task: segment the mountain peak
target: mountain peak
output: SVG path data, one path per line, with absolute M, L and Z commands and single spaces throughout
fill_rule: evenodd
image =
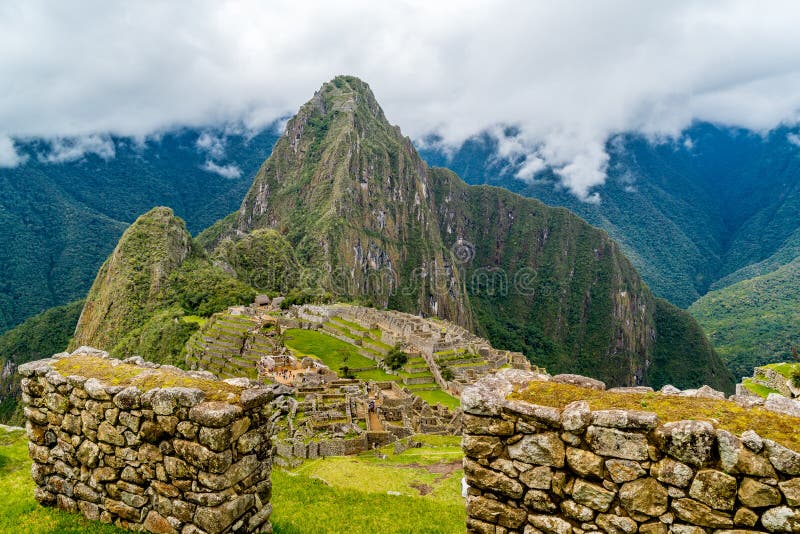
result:
M 159 292 L 169 276 L 192 252 L 191 237 L 186 228 L 184 221 L 175 216 L 170 208 L 156 207 L 141 216 L 125 231 L 113 252 L 100 269 L 92 287 L 89 292 L 71 346 L 90 345 L 100 347 L 110 347 L 131 330 L 151 301 Z
M 378 119 L 385 120 L 384 115 L 369 85 L 357 77 L 345 75 L 339 75 L 330 81 L 323 84 L 319 91 L 315 94 L 310 103 L 314 103 L 317 99 L 321 99 L 326 113 L 334 111 L 355 113 L 360 108 L 367 111 Z

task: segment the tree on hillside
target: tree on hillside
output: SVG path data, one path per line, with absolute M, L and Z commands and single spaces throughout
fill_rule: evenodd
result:
M 408 360 L 408 355 L 404 352 L 403 352 L 400 344 L 396 344 L 386 355 L 383 360 L 385 364 L 393 370 L 396 370 L 402 367 Z

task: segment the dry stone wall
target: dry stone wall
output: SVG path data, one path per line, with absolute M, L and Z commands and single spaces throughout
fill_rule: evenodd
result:
M 165 534 L 216 534 L 232 532 L 270 532 L 272 447 L 270 439 L 272 391 L 239 378 L 238 396 L 228 402 L 206 400 L 204 390 L 185 387 L 168 387 L 143 391 L 136 387 L 113 386 L 85 376 L 63 376 L 53 368 L 58 359 L 46 359 L 21 366 L 23 398 L 36 499 L 41 503 L 125 528 Z M 158 381 L 158 373 L 167 370 L 135 358 L 129 364 L 139 364 Z M 188 377 L 211 378 L 204 373 L 182 373 Z M 169 367 L 169 377 L 181 376 L 181 370 Z M 93 351 L 92 356 L 108 357 L 102 352 Z M 119 361 L 108 359 L 116 369 Z M 125 365 L 128 374 L 133 365 Z
M 707 422 L 690 420 L 662 423 L 655 414 L 642 411 L 605 410 L 591 411 L 585 401 L 574 402 L 560 409 L 506 399 L 514 386 L 524 386 L 532 380 L 549 380 L 548 376 L 510 369 L 483 379 L 463 392 L 465 473 L 469 487 L 467 499 L 467 531 L 476 533 L 577 534 L 596 530 L 612 534 L 699 534 L 703 533 L 740 534 L 755 532 L 800 532 L 800 454 L 747 430 L 739 437 Z

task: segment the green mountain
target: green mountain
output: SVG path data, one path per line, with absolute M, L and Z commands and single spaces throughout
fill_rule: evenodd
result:
M 237 243 L 254 232 L 270 228 L 285 238 L 297 264 L 285 286 L 317 289 L 347 300 L 442 317 L 484 334 L 498 347 L 524 351 L 530 359 L 554 372 L 570 371 L 586 373 L 613 384 L 660 383 L 669 381 L 683 387 L 705 383 L 729 390 L 733 382 L 712 351 L 689 315 L 654 297 L 612 238 L 571 213 L 494 187 L 469 187 L 450 171 L 429 167 L 397 127 L 389 124 L 368 86 L 356 78 L 338 77 L 325 85 L 288 123 L 286 132 L 259 171 L 239 210 L 199 236 L 217 265 L 235 273 Z M 651 362 L 665 353 L 680 359 L 656 373 Z
M 76 301 L 66 305 L 52 308 L 28 319 L 16 327 L 0 335 L 0 398 L 0 423 L 22 424 L 22 417 L 18 410 L 16 400 L 19 394 L 19 377 L 15 371 L 20 364 L 48 357 L 65 349 L 74 331 L 83 306 L 83 301 Z
M 710 292 L 692 305 L 689 310 L 706 331 L 720 355 L 737 377 L 751 376 L 754 367 L 774 362 L 791 360 L 792 347 L 800 347 L 800 255 L 792 261 L 770 273 L 739 282 L 719 290 Z
M 554 206 L 564 206 L 606 231 L 618 242 L 654 293 L 684 308 L 708 291 L 775 270 L 800 254 L 800 148 L 796 129 L 779 128 L 764 135 L 743 130 L 698 123 L 686 130 L 679 141 L 657 143 L 636 134 L 621 134 L 608 141 L 606 149 L 610 157 L 606 183 L 594 189 L 600 196 L 600 203 L 583 203 L 559 185 L 558 177 L 546 170 L 527 183 L 515 177 L 524 160 L 523 156 L 509 160 L 499 156 L 499 144 L 496 138 L 485 134 L 469 140 L 452 153 L 436 149 L 436 143 L 429 142 L 422 155 L 431 163 L 448 166 L 470 183 L 498 185 Z M 504 134 L 513 139 L 519 133 L 510 127 Z
M 254 135 L 217 130 L 201 131 L 190 129 L 165 133 L 157 138 L 143 140 L 109 136 L 103 138 L 102 151 L 95 146 L 95 152 L 82 153 L 79 144 L 70 140 L 50 141 L 38 139 L 17 140 L 17 149 L 27 160 L 17 168 L 0 168 L 0 333 L 44 310 L 83 297 L 89 288 L 98 269 L 126 228 L 137 216 L 158 205 L 169 205 L 186 220 L 190 231 L 198 232 L 237 207 L 259 166 L 269 154 L 276 137 L 273 127 Z
M 208 316 L 231 305 L 251 302 L 256 294 L 251 288 L 211 265 L 202 252 L 196 249 L 183 221 L 175 216 L 170 208 L 158 207 L 138 218 L 125 232 L 111 255 L 101 267 L 87 297 L 69 349 L 88 344 L 120 356 L 140 355 L 163 363 L 177 363 L 187 340 L 198 327 L 198 322 L 186 315 Z

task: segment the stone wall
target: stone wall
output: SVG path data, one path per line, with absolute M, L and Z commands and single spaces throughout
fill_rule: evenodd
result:
M 108 385 L 141 372 L 150 384 L 169 382 L 219 384 L 208 372 L 187 373 L 172 367 L 149 364 L 137 358 L 121 362 L 93 349 L 88 354 L 97 362 L 108 362 L 112 371 L 121 373 L 105 382 L 79 375 L 62 376 L 55 368 L 62 363 L 76 363 L 86 352 L 43 360 L 21 366 L 23 398 L 36 499 L 42 504 L 81 514 L 88 518 L 130 529 L 159 533 L 214 534 L 233 532 L 270 532 L 272 450 L 270 424 L 272 392 L 245 379 L 228 380 L 225 384 L 225 401 L 206 399 L 208 388 L 176 387 L 142 390 L 135 386 Z
M 469 487 L 467 499 L 467 531 L 481 533 L 538 533 L 571 534 L 595 531 L 617 534 L 654 533 L 699 534 L 703 533 L 800 532 L 800 454 L 747 430 L 739 437 L 704 421 L 661 422 L 653 412 L 612 410 L 591 411 L 586 401 L 577 401 L 558 409 L 506 398 L 513 388 L 524 386 L 532 380 L 550 380 L 549 376 L 514 370 L 507 370 L 483 379 L 463 392 L 465 473 Z

